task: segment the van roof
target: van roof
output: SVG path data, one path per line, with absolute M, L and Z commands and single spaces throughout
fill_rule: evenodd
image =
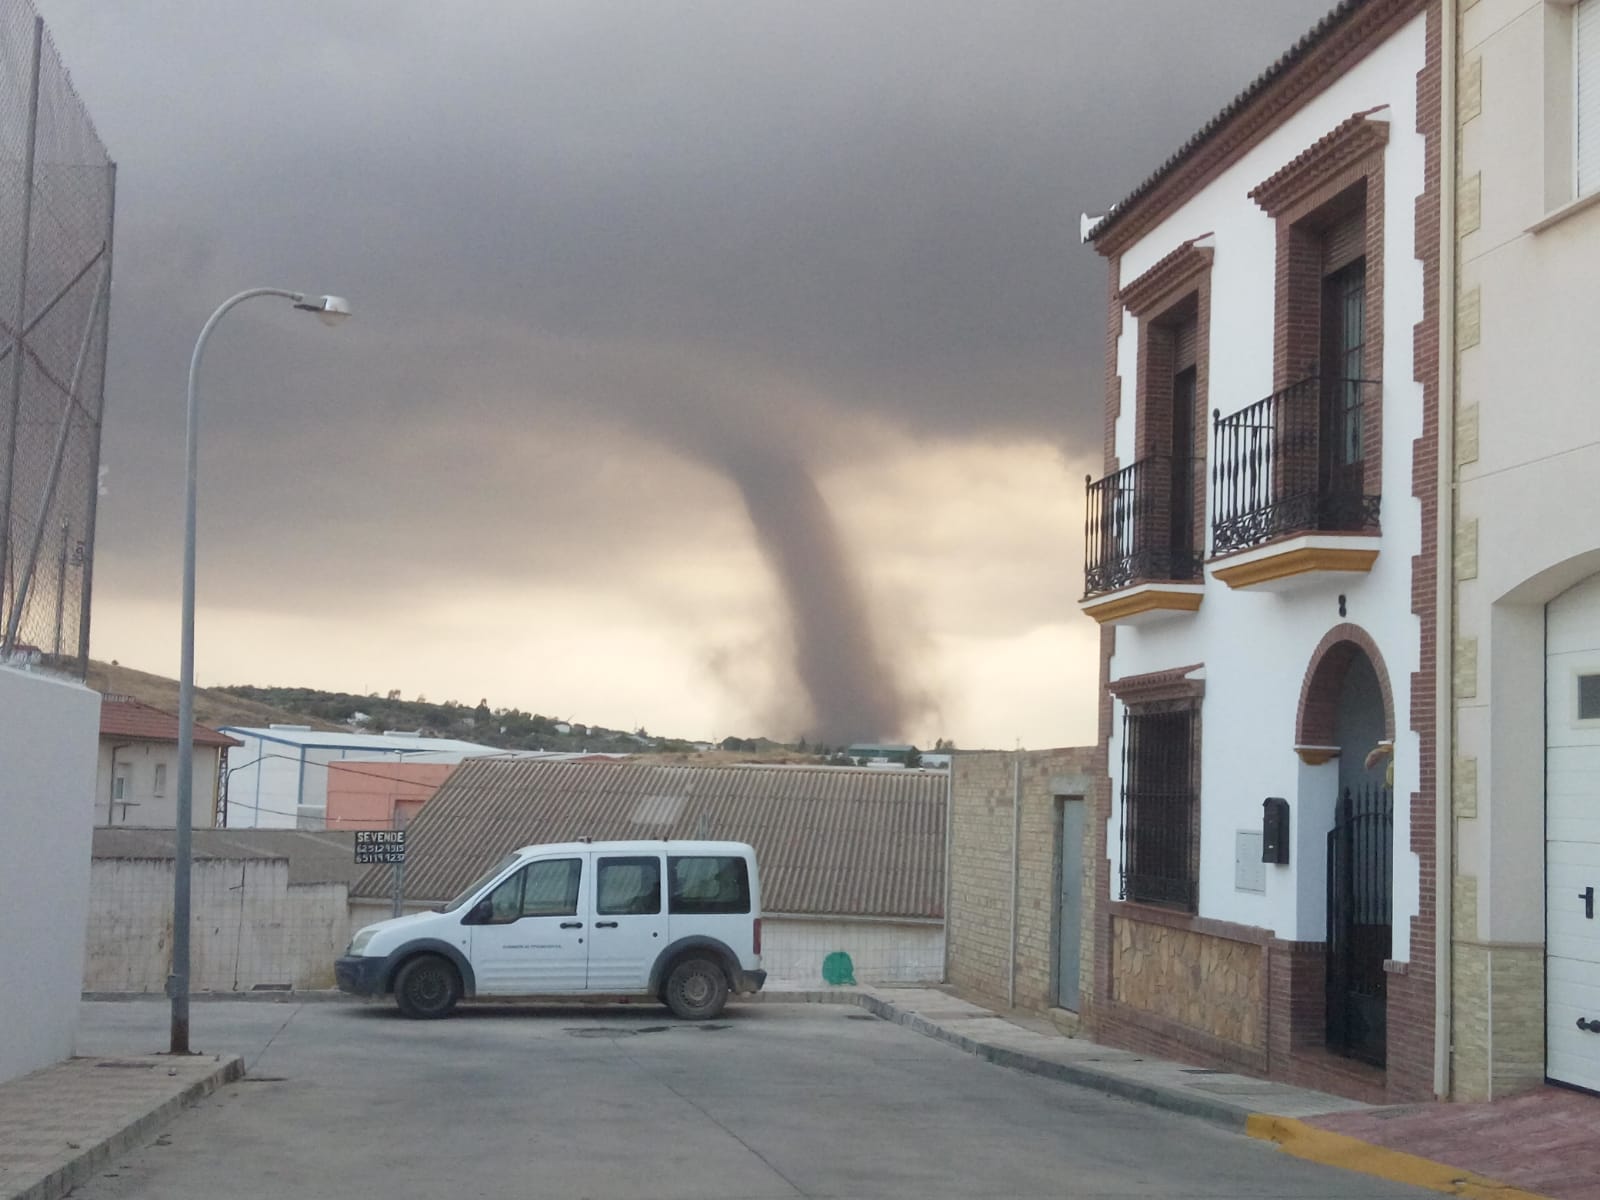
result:
M 659 853 L 663 851 L 676 855 L 739 855 L 754 858 L 753 848 L 745 843 L 730 841 L 693 840 L 637 839 L 607 841 L 530 844 L 518 848 L 517 854 L 560 852 L 572 853 L 590 851 L 613 853 Z

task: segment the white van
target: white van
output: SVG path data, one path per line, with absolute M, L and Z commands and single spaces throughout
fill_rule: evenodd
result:
M 651 996 L 684 1019 L 709 1019 L 721 1013 L 729 994 L 759 992 L 767 975 L 760 967 L 761 927 L 759 880 L 754 850 L 744 843 L 703 841 L 581 842 L 525 846 L 494 865 L 441 910 L 407 915 L 361 928 L 335 967 L 339 988 L 355 995 L 393 994 L 402 1014 L 419 1019 L 446 1017 L 464 996 Z

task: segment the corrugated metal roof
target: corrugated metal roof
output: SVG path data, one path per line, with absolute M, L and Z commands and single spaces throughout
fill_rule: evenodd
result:
M 690 766 L 630 763 L 473 760 L 456 770 L 409 826 L 405 887 L 407 898 L 435 903 L 451 898 L 498 857 L 522 845 L 578 839 L 705 838 L 746 841 L 755 847 L 761 872 L 763 909 L 769 912 L 882 917 L 941 918 L 943 911 L 943 849 L 947 780 L 945 772 L 778 766 Z M 390 868 L 376 867 L 351 889 L 356 896 L 389 896 Z
M 517 752 L 457 739 L 364 733 L 331 732 L 300 726 L 284 726 L 252 727 L 225 725 L 222 730 L 233 735 L 311 748 L 324 748 L 392 754 L 409 754 L 423 752 L 439 755 L 452 754 L 460 757 L 513 754 Z
M 289 860 L 289 884 L 328 882 L 352 883 L 369 869 L 354 865 L 352 833 L 297 830 L 247 830 L 195 829 L 192 833 L 192 853 L 195 860 Z M 175 855 L 175 829 L 168 828 L 116 826 L 94 829 L 92 857 L 98 859 L 172 859 Z
M 1227 124 L 1259 94 L 1329 36 L 1353 13 L 1372 0 L 1340 0 L 1334 8 L 1188 140 L 1155 171 L 1108 211 L 1088 232 L 1087 241 L 1097 242 L 1126 216 L 1132 207 L 1184 161 Z

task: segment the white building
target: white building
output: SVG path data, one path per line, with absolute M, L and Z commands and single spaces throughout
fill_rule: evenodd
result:
M 226 787 L 225 826 L 229 828 L 324 828 L 327 803 L 327 766 L 337 762 L 395 763 L 407 761 L 458 762 L 465 758 L 507 754 L 497 748 L 451 739 L 421 737 L 408 733 L 363 734 L 316 731 L 305 725 L 274 725 L 264 728 L 225 726 L 219 731 L 239 741 L 239 748 L 231 752 Z
M 1102 734 L 1112 793 L 1090 835 L 1104 839 L 1091 1024 L 1101 1037 L 1133 1046 L 1181 1047 L 1191 1057 L 1379 1100 L 1434 1095 L 1434 714 L 1439 280 L 1440 6 L 1422 0 L 1347 0 L 1086 234 L 1109 263 L 1105 477 L 1088 485 L 1086 610 L 1104 629 Z
M 1457 356 L 1459 411 L 1454 431 L 1458 500 L 1454 554 L 1457 621 L 1452 679 L 1456 723 L 1452 786 L 1457 848 L 1451 887 L 1455 1088 L 1463 1100 L 1501 1096 L 1551 1079 L 1600 1090 L 1600 809 L 1600 529 L 1593 515 L 1600 510 L 1600 340 L 1595 337 L 1596 280 L 1600 278 L 1600 0 L 1482 0 L 1462 13 L 1460 33 Z

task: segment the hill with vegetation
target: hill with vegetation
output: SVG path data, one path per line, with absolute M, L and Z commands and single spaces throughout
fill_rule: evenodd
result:
M 201 724 L 213 728 L 223 725 L 257 727 L 275 724 L 312 724 L 315 728 L 332 731 L 345 728 L 337 723 L 234 694 L 224 689 L 195 688 L 195 719 Z M 118 663 L 91 660 L 86 678 L 88 687 L 105 695 L 125 696 L 169 713 L 177 714 L 179 706 L 179 680 L 123 666 Z
M 260 727 L 276 724 L 304 724 L 323 731 L 416 732 L 426 736 L 447 737 L 503 749 L 636 754 L 664 763 L 851 764 L 839 748 L 799 742 L 791 745 L 762 737 L 728 737 L 713 745 L 676 737 L 654 736 L 644 729 L 621 730 L 528 712 L 512 707 L 493 708 L 484 700 L 470 706 L 451 700 L 432 702 L 421 696 L 405 700 L 398 692 L 358 694 L 299 687 L 241 685 L 195 689 L 195 714 L 201 725 Z M 89 686 L 105 694 L 124 695 L 174 714 L 178 707 L 178 680 L 112 663 L 92 661 L 88 675 Z
M 434 703 L 421 696 L 407 700 L 396 691 L 361 695 L 307 688 L 242 685 L 216 689 L 238 699 L 297 714 L 301 720 L 322 722 L 332 727 L 380 732 L 392 730 L 463 740 L 504 749 L 609 753 L 693 755 L 705 745 L 681 738 L 653 736 L 645 729 L 621 730 L 524 711 L 514 707 L 492 708 L 485 699 L 472 706 L 449 700 Z M 730 738 L 719 747 L 749 755 L 788 749 L 768 740 Z

